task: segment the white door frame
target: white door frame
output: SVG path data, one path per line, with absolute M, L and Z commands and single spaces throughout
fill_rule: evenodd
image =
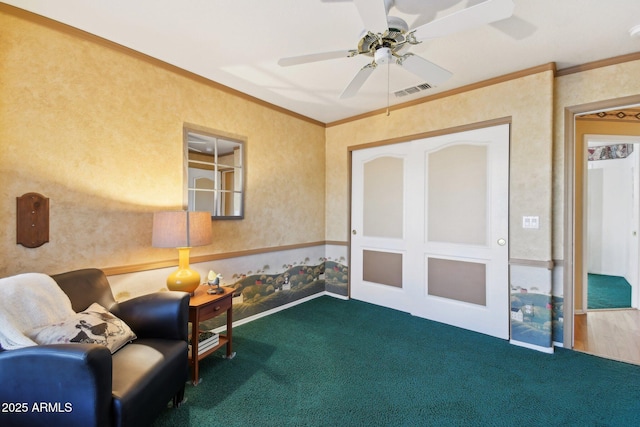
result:
M 634 95 L 625 97 L 587 103 L 564 108 L 564 208 L 563 265 L 563 295 L 564 301 L 563 320 L 563 348 L 574 348 L 574 303 L 575 265 L 575 255 L 576 233 L 582 233 L 582 230 L 575 230 L 575 216 L 582 211 L 582 206 L 575 206 L 575 178 L 576 170 L 575 159 L 577 146 L 575 139 L 575 117 L 586 113 L 606 110 L 640 104 L 640 95 Z

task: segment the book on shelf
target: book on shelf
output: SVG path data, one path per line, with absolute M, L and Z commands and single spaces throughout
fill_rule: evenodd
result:
M 217 345 L 217 343 L 212 343 L 205 346 L 199 346 L 198 349 L 198 355 L 200 355 L 209 350 Z M 190 345 L 188 351 L 189 358 L 192 354 L 192 349 Z
M 211 331 L 204 331 L 199 334 L 198 339 L 198 353 L 199 355 L 215 346 L 219 345 L 219 334 L 215 333 Z M 192 351 L 191 340 L 189 340 L 189 356 L 191 356 Z
M 219 337 L 217 336 L 214 338 L 210 338 L 206 340 L 199 342 L 198 345 L 199 352 L 202 350 L 218 345 L 219 341 Z

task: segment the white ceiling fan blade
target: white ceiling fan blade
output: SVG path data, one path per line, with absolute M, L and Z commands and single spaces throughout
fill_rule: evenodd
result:
M 336 51 L 317 53 L 285 58 L 280 59 L 278 62 L 279 65 L 284 67 L 289 66 L 321 61 L 333 59 L 351 57 L 357 55 L 357 50 L 339 50 L 341 51 Z
M 445 36 L 495 22 L 512 16 L 514 8 L 514 4 L 512 0 L 486 0 L 486 1 L 435 20 L 419 27 L 414 30 L 416 39 L 421 40 Z
M 419 56 L 410 53 L 403 56 L 397 63 L 405 69 L 418 76 L 432 86 L 436 86 L 448 80 L 452 75 L 452 73 L 445 69 Z
M 374 62 L 370 64 L 368 64 L 358 71 L 356 75 L 345 89 L 340 96 L 340 99 L 344 99 L 352 97 L 357 93 L 374 70 L 375 70 L 376 66 Z
M 363 22 L 365 29 L 373 33 L 383 33 L 388 30 L 387 13 L 384 0 L 353 0 L 356 6 Z

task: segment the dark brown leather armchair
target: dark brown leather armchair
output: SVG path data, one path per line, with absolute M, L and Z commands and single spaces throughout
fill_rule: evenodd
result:
M 148 426 L 172 399 L 175 407 L 183 400 L 188 373 L 188 355 L 187 351 L 189 294 L 181 292 L 160 292 L 142 296 L 118 303 L 114 299 L 108 280 L 102 271 L 97 269 L 84 269 L 52 276 L 71 300 L 74 311 L 78 312 L 97 302 L 126 323 L 138 337 L 111 355 L 108 348 L 98 344 L 66 344 L 42 345 L 7 351 L 0 351 L 0 401 L 3 405 L 12 403 L 11 411 L 0 413 L 0 425 L 42 426 Z

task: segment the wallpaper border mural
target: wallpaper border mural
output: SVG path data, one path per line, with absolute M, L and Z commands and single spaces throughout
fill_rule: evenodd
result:
M 563 329 L 563 297 L 556 295 L 552 288 L 552 271 L 547 268 L 511 265 L 510 269 L 511 277 L 510 293 L 511 315 L 511 336 L 510 340 L 512 343 L 536 348 L 543 351 L 552 352 L 554 343 L 557 337 L 562 337 Z
M 325 292 L 341 297 L 348 297 L 348 282 L 347 247 L 340 245 L 319 245 L 306 248 L 270 252 L 261 254 L 237 257 L 201 263 L 191 264 L 192 268 L 199 272 L 204 283 L 210 269 L 222 276 L 221 285 L 233 288 L 233 318 L 235 322 Z M 176 267 L 166 268 L 108 277 L 117 301 L 121 301 L 151 292 L 166 291 L 166 278 Z M 225 319 L 220 317 L 210 321 L 205 327 L 212 328 L 224 325 Z

